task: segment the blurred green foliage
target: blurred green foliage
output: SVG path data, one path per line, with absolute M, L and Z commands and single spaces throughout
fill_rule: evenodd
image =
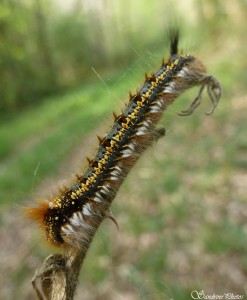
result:
M 154 48 L 164 48 L 165 38 L 169 27 L 175 26 L 192 29 L 200 40 L 211 38 L 215 42 L 211 45 L 217 48 L 221 40 L 225 22 L 232 23 L 229 2 L 228 7 L 221 1 L 204 1 L 196 2 L 190 1 L 183 5 L 176 1 L 171 2 L 159 0 L 148 2 L 144 2 L 140 0 L 112 1 L 107 0 L 97 1 L 72 1 L 68 3 L 51 0 L 3 0 L 0 4 L 0 109 L 0 113 L 3 117 L 3 112 L 13 112 L 31 105 L 37 105 L 46 96 L 59 93 L 69 88 L 78 86 L 96 77 L 91 68 L 97 65 L 97 70 L 112 70 L 133 63 L 142 56 L 141 49 L 146 49 L 146 55 L 151 54 Z M 187 23 L 188 18 L 193 24 L 200 23 L 200 34 L 196 31 L 196 26 L 192 27 Z M 243 4 L 238 4 L 241 10 Z M 183 10 L 187 10 L 185 16 Z
M 151 2 L 142 9 L 142 15 L 134 16 L 132 7 L 138 7 L 140 0 L 133 3 L 129 1 L 112 1 L 110 11 L 106 1 L 98 2 L 94 4 L 87 1 L 79 1 L 71 2 L 68 11 L 58 6 L 59 3 L 49 0 L 38 0 L 34 1 L 20 0 L 3 0 L 0 4 L 0 55 L 1 59 L 0 78 L 0 112 L 13 111 L 29 105 L 36 105 L 43 97 L 71 87 L 77 86 L 95 76 L 91 70 L 91 66 L 97 66 L 98 71 L 100 68 L 115 69 L 119 63 L 130 62 L 133 58 L 132 40 L 137 38 L 141 44 L 153 44 L 160 36 L 161 32 L 156 30 L 155 26 L 148 26 L 143 36 L 141 23 L 152 10 L 156 9 L 155 3 Z

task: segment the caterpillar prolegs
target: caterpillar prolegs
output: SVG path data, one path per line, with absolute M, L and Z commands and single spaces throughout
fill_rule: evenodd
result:
M 200 103 L 202 91 L 206 88 L 208 96 L 212 103 L 212 108 L 207 114 L 213 113 L 221 97 L 221 86 L 216 78 L 208 74 L 204 65 L 197 57 L 188 54 L 184 55 L 178 53 L 178 32 L 173 32 L 170 43 L 170 57 L 167 63 L 163 62 L 159 70 L 149 77 L 147 75 L 144 84 L 136 94 L 130 94 L 127 105 L 120 115 L 114 115 L 114 123 L 104 137 L 99 139 L 99 146 L 93 159 L 89 163 L 86 173 L 78 175 L 72 185 L 49 200 L 39 201 L 37 207 L 30 207 L 26 209 L 29 218 L 38 221 L 48 241 L 53 245 L 78 251 L 86 250 L 103 218 L 110 217 L 110 206 L 120 186 L 135 163 L 146 148 L 165 133 L 164 128 L 157 128 L 158 123 L 162 116 L 165 109 L 184 91 L 195 86 L 200 86 L 198 95 L 187 110 L 181 112 L 180 115 L 190 115 L 197 108 Z

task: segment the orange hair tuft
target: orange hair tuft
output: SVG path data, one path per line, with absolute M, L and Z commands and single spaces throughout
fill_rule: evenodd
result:
M 31 220 L 36 221 L 42 224 L 43 222 L 44 217 L 46 214 L 49 207 L 49 202 L 45 200 L 37 200 L 38 206 L 34 207 L 24 207 L 24 213 L 27 218 Z

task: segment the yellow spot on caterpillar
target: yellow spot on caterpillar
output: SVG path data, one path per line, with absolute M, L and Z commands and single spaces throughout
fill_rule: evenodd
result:
M 164 78 L 164 73 L 162 74 L 161 75 L 157 77 L 156 82 L 158 86 L 159 81 L 163 80 Z
M 95 172 L 97 175 L 101 173 L 101 168 L 95 168 Z
M 95 178 L 97 178 L 97 176 L 94 172 L 94 174 L 92 174 L 92 176 L 87 179 L 86 184 L 87 186 L 91 185 L 89 184 L 95 182 Z
M 111 147 L 114 147 L 116 143 L 113 139 L 110 141 Z
M 119 140 L 119 135 L 116 135 L 114 138 L 115 141 L 119 141 L 120 139 Z
M 106 159 L 104 158 L 101 159 L 101 163 L 104 164 L 106 163 L 106 160 L 108 157 Z
M 149 90 L 149 91 L 146 92 L 144 96 L 147 100 L 150 96 L 152 89 L 151 87 Z
M 80 189 L 76 191 L 76 193 L 79 197 L 81 195 L 82 191 L 81 189 Z
M 123 136 L 124 128 L 119 132 L 118 136 L 120 137 Z
M 124 123 L 121 124 L 123 128 L 128 129 L 129 128 L 128 124 Z
M 76 194 L 73 192 L 70 197 L 72 198 L 70 199 L 76 199 Z
M 61 208 L 61 200 L 62 199 L 58 198 L 54 201 L 54 207 L 59 208 Z
M 106 147 L 106 150 L 111 153 L 113 152 L 113 151 L 112 147 Z
M 81 190 L 81 192 L 87 191 L 88 190 L 88 186 L 85 184 L 84 184 Z
M 57 216 L 56 215 L 55 220 L 58 220 L 60 218 Z
M 128 125 L 131 121 L 131 118 L 127 117 L 126 120 Z
M 129 117 L 134 120 L 136 118 L 136 114 L 132 113 L 131 114 Z

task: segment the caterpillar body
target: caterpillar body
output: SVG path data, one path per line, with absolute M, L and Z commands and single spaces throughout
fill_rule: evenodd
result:
M 180 113 L 180 115 L 190 115 L 200 103 L 202 91 L 206 86 L 208 95 L 213 105 L 209 115 L 214 111 L 221 97 L 221 86 L 217 79 L 207 73 L 204 64 L 196 57 L 188 54 L 184 55 L 178 53 L 178 32 L 173 32 L 170 43 L 170 57 L 167 63 L 163 62 L 159 70 L 150 77 L 146 76 L 144 84 L 136 94 L 130 96 L 128 104 L 119 116 L 114 114 L 114 123 L 105 136 L 99 139 L 99 145 L 94 159 L 90 160 L 85 174 L 78 175 L 74 183 L 49 201 L 45 200 L 39 201 L 37 206 L 26 208 L 28 217 L 39 222 L 48 242 L 64 249 L 73 249 L 79 251 L 86 251 L 97 229 L 104 218 L 111 217 L 110 206 L 121 184 L 126 177 L 130 170 L 146 148 L 165 133 L 165 128 L 157 128 L 158 123 L 165 109 L 184 91 L 194 86 L 200 86 L 199 93 L 188 109 Z

